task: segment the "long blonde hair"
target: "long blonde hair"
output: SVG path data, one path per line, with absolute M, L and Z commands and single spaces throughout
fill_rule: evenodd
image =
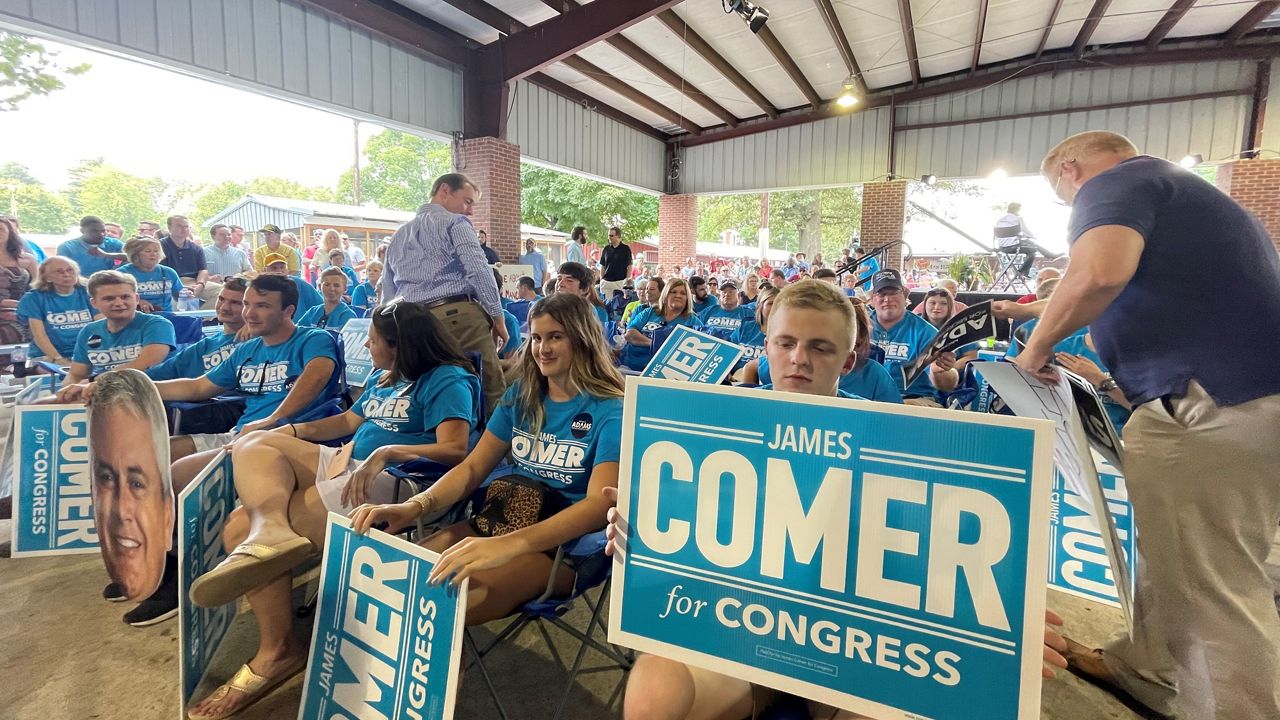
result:
M 573 351 L 569 374 L 570 391 L 584 392 L 598 399 L 623 397 L 625 385 L 622 376 L 613 364 L 594 310 L 583 297 L 565 293 L 556 293 L 536 302 L 530 310 L 528 317 L 530 322 L 539 317 L 548 316 L 564 327 Z M 513 414 L 535 437 L 539 434 L 545 421 L 545 406 L 548 390 L 547 380 L 538 367 L 534 357 L 531 340 L 522 347 L 517 369 L 519 391 L 510 402 L 515 406 Z
M 686 303 L 684 308 L 679 315 L 679 317 L 690 317 L 693 313 L 694 295 L 688 282 L 682 278 L 673 278 L 666 283 L 661 294 L 657 310 L 659 315 L 665 318 L 668 297 L 674 288 L 684 287 L 686 294 Z

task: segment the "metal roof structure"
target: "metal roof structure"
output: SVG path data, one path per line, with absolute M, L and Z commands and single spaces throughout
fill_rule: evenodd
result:
M 443 41 L 496 58 L 503 80 L 527 79 L 665 139 L 694 145 L 833 116 L 832 102 L 850 77 L 863 96 L 861 107 L 874 107 L 988 85 L 1008 77 L 1084 67 L 1267 57 L 1277 54 L 1274 29 L 1280 26 L 1280 1 L 1202 0 L 759 0 L 771 17 L 758 35 L 714 0 L 594 0 L 376 0 L 370 4 L 393 8 L 398 17 L 415 17 Z M 352 4 L 337 0 L 305 0 L 349 17 Z
M 250 194 L 244 196 L 203 223 L 203 227 L 208 228 L 218 223 L 239 225 L 250 231 L 256 231 L 268 223 L 284 228 L 295 228 L 303 226 L 307 218 L 318 217 L 401 224 L 413 218 L 415 213 L 360 206 Z

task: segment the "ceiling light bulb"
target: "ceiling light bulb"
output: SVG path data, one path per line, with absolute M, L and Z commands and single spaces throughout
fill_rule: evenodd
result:
M 842 91 L 835 101 L 837 106 L 843 108 L 850 108 L 858 104 L 859 100 L 856 90 L 855 78 L 851 75 L 845 79 L 842 85 Z
M 990 179 L 1004 179 L 1008 177 L 1007 172 L 1002 168 L 997 168 L 991 172 L 989 176 Z
M 1203 160 L 1202 156 L 1197 154 L 1190 154 L 1183 157 L 1179 162 L 1180 165 L 1185 168 L 1190 169 L 1200 164 Z

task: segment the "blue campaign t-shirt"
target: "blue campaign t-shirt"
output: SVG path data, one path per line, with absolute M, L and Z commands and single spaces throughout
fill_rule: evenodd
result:
M 377 305 L 378 298 L 377 289 L 372 283 L 366 282 L 357 285 L 352 294 L 352 309 L 361 317 L 366 316 L 370 310 Z
M 720 305 L 718 299 L 713 295 L 709 294 L 705 299 L 701 300 L 693 299 L 693 309 L 694 313 L 700 315 L 710 308 Z
M 1086 358 L 1096 364 L 1105 374 L 1109 371 L 1097 352 L 1088 346 L 1086 339 L 1090 332 L 1090 328 L 1086 326 L 1054 346 L 1054 353 L 1061 352 Z M 1098 394 L 1117 432 L 1121 432 L 1132 412 L 1105 393 L 1099 392 Z M 1015 342 L 1010 344 L 1005 356 L 1011 358 L 1017 357 L 1020 351 L 1020 344 Z M 1038 318 L 1034 318 L 1024 323 L 1028 337 L 1038 322 Z
M 519 380 L 509 388 L 495 408 L 486 430 L 505 442 L 510 443 L 515 473 L 559 491 L 574 502 L 585 498 L 592 469 L 598 464 L 619 461 L 623 401 L 621 397 L 601 399 L 584 392 L 565 402 L 556 402 L 543 397 L 545 415 L 540 434 L 535 438 L 516 407 L 520 385 Z
M 79 332 L 93 320 L 94 311 L 86 288 L 78 284 L 69 295 L 60 295 L 54 290 L 31 290 L 23 295 L 17 307 L 18 318 L 25 323 L 34 319 L 42 322 L 48 338 L 61 357 L 71 357 Z M 44 356 L 44 352 L 32 341 L 28 356 L 35 358 Z
M 94 375 L 132 361 L 138 357 L 145 346 L 156 344 L 166 345 L 171 351 L 175 346 L 175 332 L 172 323 L 163 317 L 138 312 L 132 321 L 117 333 L 110 332 L 106 319 L 89 322 L 78 334 L 72 358 L 76 362 L 89 365 Z
M 593 309 L 597 319 L 601 325 L 602 329 L 607 324 L 609 319 L 607 311 L 601 306 L 593 305 Z
M 515 351 L 519 349 L 521 342 L 520 325 L 518 319 L 510 312 L 504 309 L 503 313 L 504 317 L 504 324 L 508 334 L 508 338 L 507 342 L 503 347 L 499 349 L 499 356 L 503 358 L 510 357 Z
M 897 386 L 903 391 L 904 397 L 937 397 L 937 392 L 931 381 L 929 368 L 920 373 L 909 388 L 902 388 L 903 380 L 902 366 L 925 351 L 937 333 L 937 329 L 920 317 L 908 312 L 891 330 L 885 330 L 878 321 L 875 311 L 870 313 L 874 343 L 886 352 L 884 366 Z
M 732 310 L 727 310 L 722 306 L 717 304 L 707 308 L 700 314 L 700 318 L 708 331 L 730 340 L 734 333 L 738 331 L 746 319 L 754 317 L 754 309 L 744 307 L 740 305 Z
M 837 387 L 836 397 L 847 399 L 866 400 L 869 399 L 858 395 L 850 393 Z M 761 385 L 756 389 L 770 391 L 774 390 L 774 386 L 770 383 Z
M 267 345 L 261 337 L 255 337 L 237 346 L 225 360 L 206 374 L 207 379 L 220 387 L 247 395 L 245 412 L 236 427 L 237 431 L 248 423 L 268 417 L 286 397 L 310 361 L 319 358 L 335 359 L 335 367 L 328 386 L 298 415 L 303 415 L 321 405 L 337 393 L 337 342 L 327 330 L 299 326 L 287 340 L 277 345 Z
M 117 266 L 118 261 L 113 258 L 98 257 L 90 254 L 91 245 L 87 244 L 80 238 L 75 238 L 62 243 L 58 246 L 57 255 L 73 260 L 78 264 L 82 276 L 87 277 L 98 271 L 112 269 Z M 123 247 L 121 241 L 111 238 L 105 238 L 98 247 L 104 252 L 113 253 L 123 253 Z
M 168 312 L 172 311 L 172 302 L 174 298 L 183 287 L 176 271 L 166 265 L 157 265 L 152 271 L 144 271 L 130 262 L 120 266 L 119 271 L 133 276 L 137 281 L 137 293 L 140 300 L 144 300 L 152 304 L 156 310 Z
M 299 299 L 293 317 L 294 323 L 299 323 L 303 315 L 310 309 L 314 307 L 323 305 L 323 297 L 317 289 L 299 277 L 291 275 L 290 278 L 295 284 L 299 291 Z
M 1124 161 L 1086 181 L 1074 200 L 1067 238 L 1073 244 L 1088 231 L 1101 226 L 1125 226 L 1137 232 L 1145 241 L 1136 271 L 1123 290 L 1090 325 L 1098 353 L 1134 407 L 1154 399 L 1185 394 L 1190 379 L 1196 379 L 1219 405 L 1235 405 L 1280 393 L 1280 375 L 1274 367 L 1280 347 L 1280 257 L 1268 233 L 1255 217 L 1209 182 L 1175 164 L 1148 156 L 1139 156 Z
M 215 335 L 208 335 L 171 356 L 162 363 L 147 370 L 146 374 L 154 381 L 201 377 L 228 358 L 237 346 L 235 333 L 225 333 L 221 332 Z
M 696 329 L 700 329 L 704 326 L 697 315 L 678 316 L 669 321 L 665 320 L 660 312 L 652 306 L 647 306 L 634 311 L 626 329 L 635 329 L 643 333 L 648 334 L 660 327 L 684 325 Z M 641 347 L 627 342 L 623 348 L 620 358 L 621 362 L 628 367 L 635 370 L 642 370 L 652 355 L 652 349 L 648 347 Z
M 323 305 L 313 307 L 306 311 L 296 324 L 313 327 L 339 330 L 350 320 L 356 318 L 356 314 L 352 308 L 344 302 L 340 302 L 333 311 L 327 314 Z
M 874 273 L 879 271 L 881 267 L 878 257 L 870 257 L 863 260 L 854 271 L 858 278 L 866 276 L 874 276 Z M 869 280 L 861 286 L 864 291 L 869 292 L 871 291 L 872 284 L 871 280 Z
M 376 370 L 370 378 L 360 399 L 351 409 L 364 420 L 354 434 L 353 458 L 365 461 L 378 447 L 390 445 L 428 445 L 436 442 L 436 428 L 447 419 L 463 419 L 473 428 L 477 423 L 481 397 L 479 379 L 472 373 L 456 365 L 440 365 L 422 376 L 415 382 L 404 381 L 384 387 L 377 385 L 385 371 Z
M 840 391 L 856 397 L 876 401 L 901 404 L 903 400 L 902 393 L 883 366 L 874 360 L 868 359 L 859 367 L 842 376 L 838 385 Z M 758 362 L 759 385 L 772 385 L 769 362 L 766 355 L 760 354 Z

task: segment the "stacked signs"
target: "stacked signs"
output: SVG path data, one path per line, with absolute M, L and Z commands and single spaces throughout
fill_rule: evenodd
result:
M 644 377 L 712 384 L 720 384 L 730 375 L 743 353 L 743 347 L 685 326 L 678 326 L 656 352 L 642 373 Z
M 371 376 L 373 369 L 371 356 L 366 345 L 372 319 L 350 319 L 341 330 L 344 346 L 344 351 L 346 367 L 345 376 L 347 384 L 354 387 L 363 387 Z
M 355 535 L 346 519 L 330 513 L 309 662 L 298 719 L 303 720 L 327 720 L 338 717 L 371 720 L 442 720 L 453 717 L 466 605 L 466 583 L 459 589 L 428 585 L 426 581 L 439 556 L 423 548 L 375 530 L 366 535 Z
M 1047 422 L 786 393 L 629 378 L 625 405 L 618 508 L 630 530 L 615 562 L 609 640 L 880 718 L 936 718 L 964 716 L 1006 720 L 1038 718 L 1053 431 Z
M 926 366 L 944 352 L 952 352 L 969 344 L 995 336 L 996 332 L 995 320 L 991 301 L 985 301 L 969 307 L 954 316 L 942 326 L 926 348 L 908 363 L 902 366 L 905 382 L 904 387 L 910 387 L 911 383 L 925 370 Z
M 1055 479 L 1050 512 L 1049 569 L 1048 582 L 1055 589 L 1119 608 L 1120 600 L 1103 537 L 1089 500 L 1072 490 L 1059 473 Z M 1108 463 L 1099 468 L 1100 481 L 1122 554 L 1129 567 L 1133 568 L 1137 555 L 1134 519 L 1123 477 Z
M 15 407 L 11 467 L 14 474 L 13 494 L 12 557 L 85 553 L 95 553 L 99 551 L 93 511 L 87 413 L 82 405 Z
M 236 614 L 235 603 L 212 609 L 200 608 L 189 600 L 189 590 L 195 579 L 217 566 L 226 556 L 222 536 L 226 518 L 235 507 L 236 495 L 233 479 L 232 459 L 229 453 L 221 451 L 181 493 L 178 502 L 180 690 L 181 694 L 180 716 L 186 718 L 185 710 L 223 640 Z

